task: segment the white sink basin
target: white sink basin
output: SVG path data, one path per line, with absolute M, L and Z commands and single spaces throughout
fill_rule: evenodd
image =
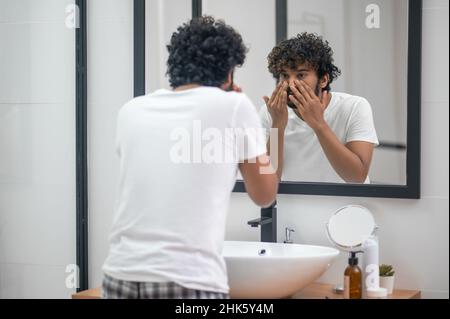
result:
M 253 299 L 285 298 L 291 296 L 320 277 L 330 266 L 339 253 L 336 249 L 327 247 L 292 244 L 252 242 L 231 241 L 225 241 L 223 252 L 227 267 L 231 298 L 244 299 L 244 298 Z

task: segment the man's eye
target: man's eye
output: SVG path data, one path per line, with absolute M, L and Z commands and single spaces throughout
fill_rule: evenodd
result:
M 300 79 L 301 79 L 306 75 L 304 74 L 299 74 L 298 77 Z

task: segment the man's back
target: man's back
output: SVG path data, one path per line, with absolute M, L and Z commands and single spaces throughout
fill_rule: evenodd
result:
M 104 265 L 105 273 L 118 279 L 139 282 L 162 282 L 173 281 L 187 288 L 223 292 L 228 292 L 225 263 L 221 255 L 229 198 L 235 182 L 239 160 L 255 158 L 267 152 L 261 130 L 253 130 L 258 135 L 246 139 L 246 153 L 242 155 L 234 128 L 250 128 L 259 129 L 261 125 L 254 106 L 244 94 L 230 93 L 211 87 L 199 87 L 180 92 L 160 90 L 150 95 L 138 98 L 125 105 L 119 114 L 117 126 L 117 146 L 120 157 L 120 180 L 117 206 L 110 241 L 110 253 Z

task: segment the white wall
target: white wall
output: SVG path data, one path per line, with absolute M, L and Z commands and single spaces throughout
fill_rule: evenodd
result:
M 115 152 L 115 131 L 117 113 L 122 105 L 133 97 L 133 2 L 129 0 L 96 0 L 88 2 L 88 124 L 89 144 L 88 148 L 89 166 L 89 277 L 91 287 L 100 286 L 102 277 L 101 268 L 108 251 L 108 239 L 114 207 L 119 162 Z
M 392 263 L 397 267 L 397 282 L 399 287 L 424 290 L 424 297 L 448 297 L 449 240 L 448 217 L 449 202 L 448 167 L 448 110 L 449 106 L 447 73 L 448 67 L 448 2 L 444 0 L 424 0 L 424 21 L 423 80 L 422 187 L 422 200 L 407 200 L 301 196 L 279 196 L 279 241 L 283 241 L 283 227 L 290 226 L 296 229 L 293 239 L 298 243 L 329 245 L 323 232 L 325 223 L 333 211 L 346 204 L 357 203 L 364 205 L 372 210 L 380 227 L 381 262 Z M 132 55 L 130 26 L 131 8 L 126 0 L 108 0 L 114 22 L 96 21 L 90 13 L 92 33 L 90 37 L 91 47 L 90 56 L 90 99 L 100 99 L 98 103 L 90 102 L 90 264 L 91 287 L 99 286 L 101 279 L 101 265 L 107 253 L 107 240 L 114 204 L 114 184 L 117 178 L 116 159 L 113 146 L 114 130 L 114 116 L 121 104 L 131 97 L 132 71 L 131 61 Z M 259 211 L 244 194 L 233 194 L 229 212 L 227 239 L 242 240 L 259 240 L 259 230 L 248 227 L 246 221 L 259 216 Z M 342 255 L 339 260 L 321 280 L 328 282 L 340 282 L 347 257 Z M 115 30 L 113 35 L 107 33 L 108 25 Z M 105 62 L 99 54 L 108 55 Z M 117 70 L 118 65 L 123 69 Z
M 68 298 L 75 291 L 66 287 L 66 265 L 75 264 L 75 95 L 75 31 L 65 26 L 66 6 L 74 1 L 60 0 L 0 0 L 0 298 Z
M 396 277 L 398 287 L 422 290 L 424 298 L 449 298 L 449 138 L 449 99 L 448 90 L 449 44 L 448 40 L 449 26 L 449 3 L 445 0 L 425 0 L 423 16 L 423 54 L 422 153 L 422 200 L 409 200 L 303 196 L 279 195 L 278 224 L 278 240 L 282 242 L 286 226 L 292 227 L 297 231 L 292 235 L 295 243 L 329 245 L 325 233 L 325 223 L 334 211 L 342 206 L 353 203 L 365 205 L 373 212 L 380 229 L 381 262 L 394 264 L 397 269 Z M 227 230 L 227 239 L 238 240 L 259 240 L 259 232 L 249 228 L 245 222 L 259 215 L 259 211 L 249 200 L 245 194 L 233 194 L 229 215 Z M 340 283 L 346 264 L 347 255 L 341 254 L 340 258 L 320 280 L 331 283 Z

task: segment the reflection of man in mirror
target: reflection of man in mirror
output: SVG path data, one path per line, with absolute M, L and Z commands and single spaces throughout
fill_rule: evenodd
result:
M 266 128 L 278 129 L 278 176 L 283 180 L 340 183 L 369 183 L 368 175 L 374 148 L 378 143 L 371 107 L 368 101 L 364 98 L 344 93 L 332 92 L 330 84 L 340 75 L 340 70 L 334 65 L 333 52 L 327 41 L 314 34 L 302 33 L 293 38 L 282 42 L 272 50 L 269 56 L 269 70 L 278 81 L 278 85 L 271 97 L 264 97 L 267 106 L 262 108 L 260 114 L 263 123 Z

